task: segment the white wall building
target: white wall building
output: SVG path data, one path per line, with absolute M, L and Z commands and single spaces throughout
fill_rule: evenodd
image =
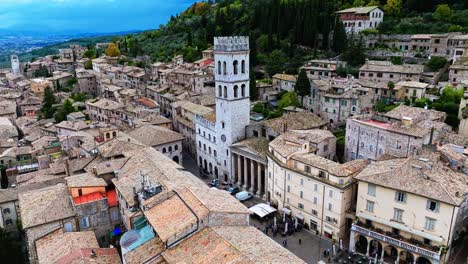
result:
M 17 74 L 21 73 L 20 72 L 20 66 L 19 59 L 17 55 L 11 55 L 11 61 L 12 73 Z
M 231 158 L 230 147 L 233 143 L 245 138 L 245 128 L 249 123 L 250 111 L 249 88 L 249 41 L 247 37 L 216 37 L 214 42 L 215 75 L 216 91 L 216 113 L 209 116 L 197 116 L 196 121 L 196 125 L 197 153 L 204 153 L 211 148 L 213 154 L 209 154 L 197 157 L 198 163 L 204 170 L 209 172 L 210 163 L 213 169 L 212 175 L 225 181 L 231 181 Z
M 343 10 L 336 12 L 340 17 L 341 22 L 342 21 L 344 26 L 347 33 L 356 33 L 366 29 L 373 29 L 377 28 L 379 24 L 383 22 L 384 13 L 383 10 L 376 6 L 371 6 L 369 7 L 359 7 L 351 8 Z

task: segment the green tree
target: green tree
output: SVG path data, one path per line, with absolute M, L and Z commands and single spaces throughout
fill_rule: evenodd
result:
M 383 7 L 385 14 L 391 16 L 396 17 L 400 16 L 402 7 L 402 0 L 387 0 L 387 2 Z
M 432 56 L 430 60 L 426 62 L 426 66 L 430 68 L 433 71 L 437 71 L 445 66 L 448 62 L 446 58 L 437 56 Z
M 87 100 L 88 96 L 86 93 L 76 93 L 71 95 L 71 99 L 76 102 L 85 102 Z
M 284 94 L 278 102 L 278 109 L 282 111 L 285 107 L 292 106 L 300 106 L 297 96 L 295 92 L 288 92 Z
M 192 47 L 193 43 L 193 39 L 191 31 L 190 30 L 187 34 L 187 46 Z
M 435 11 L 432 16 L 434 20 L 439 21 L 449 21 L 452 14 L 452 9 L 446 4 L 442 4 L 438 5 Z
M 304 96 L 310 95 L 310 91 L 311 85 L 306 73 L 304 69 L 301 69 L 298 76 L 295 87 L 295 90 L 298 95 L 301 96 L 301 105 L 303 104 L 303 100 Z
M 64 102 L 63 106 L 55 113 L 54 117 L 57 123 L 65 120 L 68 114 L 75 112 L 76 110 L 72 103 L 69 99 L 66 99 Z
M 369 6 L 379 6 L 381 5 L 380 1 L 376 0 L 372 0 L 366 5 Z
M 450 25 L 448 29 L 448 32 L 461 32 L 463 31 L 463 27 L 459 25 Z
M 112 43 L 110 43 L 105 52 L 107 56 L 112 57 L 117 57 L 121 55 L 121 51 L 118 48 L 116 44 Z
M 92 61 L 90 60 L 89 60 L 85 63 L 84 68 L 88 70 L 90 69 L 93 69 Z
M 250 69 L 250 75 L 249 92 L 251 101 L 253 101 L 257 100 L 258 97 L 258 93 L 256 80 L 255 73 L 253 69 Z
M 51 118 L 53 117 L 56 110 L 54 106 L 54 103 L 55 105 L 57 101 L 55 95 L 54 95 L 52 90 L 50 87 L 46 87 L 45 91 L 44 92 L 44 97 L 42 106 L 41 111 L 42 115 L 46 118 Z
M 271 52 L 271 53 L 268 57 L 266 67 L 266 71 L 269 75 L 271 77 L 276 74 L 285 71 L 287 62 L 288 62 L 288 58 L 286 54 L 283 51 L 279 50 L 275 50 Z
M 343 24 L 337 17 L 336 21 L 335 26 L 333 33 L 333 35 L 332 50 L 338 53 L 339 53 L 343 52 L 346 48 L 347 44 L 347 37 L 345 29 Z
M 365 63 L 366 56 L 364 52 L 364 48 L 362 42 L 362 40 L 353 40 L 353 38 L 351 35 L 349 45 L 343 53 L 342 57 L 349 65 L 354 66 L 359 66 Z
M 354 0 L 352 6 L 355 7 L 361 7 L 366 5 L 366 1 L 364 0 Z
M 392 64 L 397 65 L 401 65 L 403 64 L 403 60 L 402 57 L 396 56 L 392 57 L 391 56 L 391 60 Z
M 2 259 L 2 262 L 7 263 L 16 263 L 20 264 L 25 263 L 25 256 L 23 256 L 22 251 L 23 253 L 21 242 L 8 234 L 3 228 L 0 228 L 0 259 Z
M 86 50 L 83 54 L 84 59 L 85 58 L 92 59 L 96 58 L 96 50 L 94 49 L 90 49 Z

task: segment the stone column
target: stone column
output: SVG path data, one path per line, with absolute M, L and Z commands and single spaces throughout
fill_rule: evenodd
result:
M 230 183 L 235 183 L 237 182 L 236 177 L 236 170 L 237 154 L 232 153 L 231 158 L 232 159 L 231 166 L 231 174 L 229 180 Z
M 384 263 L 384 257 L 385 249 L 384 245 L 382 245 L 381 260 L 382 263 Z
M 366 256 L 369 257 L 370 245 L 371 241 L 370 240 L 367 244 Z
M 349 250 L 349 252 L 354 252 L 355 248 L 355 235 L 354 231 L 351 231 L 350 234 Z
M 246 157 L 243 157 L 244 170 L 243 181 L 244 184 L 243 187 L 244 190 L 247 190 L 248 182 L 248 161 Z
M 400 257 L 400 253 L 397 249 L 397 255 L 396 264 L 399 264 Z
M 238 153 L 237 156 L 237 186 L 241 187 L 242 181 L 241 183 L 242 177 L 242 166 L 241 157 Z
M 261 197 L 261 194 L 264 193 L 265 193 L 263 189 L 262 183 L 261 178 L 262 180 L 262 175 L 261 173 L 263 164 L 262 164 L 259 162 L 257 162 L 257 196 Z
M 252 194 L 256 194 L 254 193 L 255 187 L 255 168 L 254 164 L 257 163 L 252 160 L 250 160 L 250 175 L 251 173 L 250 178 L 251 176 L 250 181 L 250 192 L 252 192 Z M 258 189 L 258 186 L 257 187 Z

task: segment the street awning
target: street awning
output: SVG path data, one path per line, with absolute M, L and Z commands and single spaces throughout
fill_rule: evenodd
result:
M 248 209 L 251 211 L 251 212 L 262 218 L 272 213 L 276 212 L 276 209 L 264 203 L 260 203 Z

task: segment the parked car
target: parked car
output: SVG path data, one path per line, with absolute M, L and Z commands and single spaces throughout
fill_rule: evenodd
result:
M 231 194 L 232 195 L 234 195 L 240 192 L 239 188 L 235 186 L 232 186 L 227 188 L 227 192 Z
M 219 179 L 213 179 L 210 183 L 209 185 L 212 187 L 217 187 L 219 184 Z
M 245 201 L 250 199 L 254 197 L 253 196 L 252 193 L 250 193 L 246 191 L 240 191 L 242 192 L 238 192 L 235 196 L 237 200 L 241 201 Z

